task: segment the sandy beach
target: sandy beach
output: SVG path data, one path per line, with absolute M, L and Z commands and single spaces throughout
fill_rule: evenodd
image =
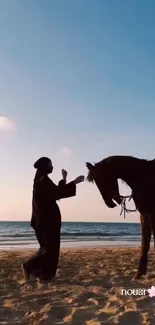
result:
M 0 324 L 47 325 L 63 324 L 66 325 L 72 324 L 79 325 L 96 325 L 105 324 L 110 325 L 114 324 L 127 325 L 141 325 L 139 324 L 153 325 L 155 320 L 155 297 L 151 298 L 148 293 L 143 289 L 148 289 L 155 284 L 155 268 L 154 270 L 155 253 L 151 249 L 148 267 L 148 275 L 140 280 L 136 282 L 131 281 L 136 271 L 139 255 L 139 249 L 135 248 L 86 248 L 82 249 L 61 249 L 60 261 L 56 279 L 54 283 L 44 284 L 38 283 L 35 279 L 26 284 L 22 275 L 20 265 L 33 251 L 0 251 Z M 122 295 L 122 288 L 124 290 Z

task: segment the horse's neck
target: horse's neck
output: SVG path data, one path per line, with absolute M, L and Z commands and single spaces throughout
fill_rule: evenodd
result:
M 131 177 L 125 177 L 121 176 L 123 177 L 119 177 L 122 181 L 126 183 L 132 190 L 134 190 L 136 185 L 137 184 L 136 179 L 132 179 Z
M 127 169 L 123 168 L 125 169 L 120 170 L 119 177 L 121 179 L 134 191 L 137 190 L 141 191 L 142 187 L 147 187 L 148 182 L 150 182 L 149 174 L 147 168 L 146 170 L 146 165 L 138 166 L 132 166 Z
M 141 184 L 146 182 L 145 178 L 149 177 L 148 176 L 148 169 L 145 167 L 148 166 L 148 161 L 144 159 L 137 158 L 130 156 L 112 156 L 104 160 L 104 164 L 108 167 L 108 171 L 112 174 L 115 179 L 120 179 L 124 181 L 129 187 L 133 189 L 137 186 L 141 186 Z M 152 160 L 152 165 L 155 166 L 155 159 L 153 162 Z
M 141 181 L 142 177 L 141 178 L 141 173 L 140 169 L 136 168 L 136 166 L 133 166 L 132 161 L 130 165 L 129 161 L 128 164 L 125 164 L 119 167 L 118 172 L 118 176 L 117 178 L 122 180 L 132 189 L 134 189 L 135 185 Z

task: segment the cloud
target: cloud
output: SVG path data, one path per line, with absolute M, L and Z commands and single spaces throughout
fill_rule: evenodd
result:
M 9 119 L 8 117 L 4 117 L 0 116 L 0 132 L 1 130 L 4 131 L 9 131 L 15 128 L 15 124 L 13 120 Z
M 62 154 L 66 156 L 70 156 L 72 154 L 72 150 L 68 147 L 61 147 L 61 149 L 60 150 Z

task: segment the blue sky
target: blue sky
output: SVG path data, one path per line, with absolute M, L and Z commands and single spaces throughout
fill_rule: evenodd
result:
M 61 178 L 61 168 L 68 169 L 68 181 L 82 173 L 86 175 L 85 161 L 97 161 L 109 155 L 120 154 L 132 155 L 150 159 L 155 157 L 155 114 L 154 110 L 155 98 L 155 23 L 154 18 L 155 2 L 150 0 L 146 1 L 102 0 L 93 1 L 89 0 L 39 0 L 15 1 L 1 0 L 0 6 L 0 116 L 5 118 L 0 121 L 0 147 L 1 157 L 0 161 L 1 179 L 0 193 L 1 201 L 0 220 L 29 220 L 31 215 L 31 194 L 34 171 L 33 164 L 36 159 L 43 155 L 50 156 L 55 167 L 52 177 L 55 182 Z M 77 197 L 60 202 L 63 220 L 96 221 L 123 221 L 123 217 L 119 215 L 120 209 L 110 210 L 104 204 L 95 186 L 85 183 L 78 186 Z M 138 214 L 127 215 L 127 221 L 139 221 Z M 121 186 L 121 192 L 126 194 L 131 191 L 127 188 Z

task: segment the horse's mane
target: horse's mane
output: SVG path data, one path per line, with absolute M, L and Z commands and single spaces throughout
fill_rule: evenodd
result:
M 131 156 L 120 155 L 117 155 L 113 156 L 109 156 L 98 162 L 94 164 L 94 167 L 98 167 L 103 168 L 108 166 L 108 164 L 114 164 L 114 165 L 124 161 L 124 163 L 131 162 L 133 162 L 133 164 L 138 162 L 145 163 L 149 161 L 155 164 L 155 159 L 150 161 L 150 160 L 138 158 Z M 90 169 L 89 171 L 86 180 L 89 182 L 93 183 L 94 182 L 93 173 Z M 125 181 L 121 179 L 122 182 L 126 184 L 126 182 Z
M 96 164 L 99 165 L 97 164 L 102 165 L 102 164 L 104 165 L 105 163 L 108 164 L 111 162 L 117 163 L 126 162 L 130 162 L 132 161 L 133 163 L 137 161 L 138 162 L 148 162 L 149 160 L 136 157 L 130 155 L 126 156 L 128 155 L 116 155 L 112 156 L 109 156 L 105 158 Z
M 89 182 L 94 183 L 94 181 L 93 174 L 91 170 L 89 170 L 86 180 Z

